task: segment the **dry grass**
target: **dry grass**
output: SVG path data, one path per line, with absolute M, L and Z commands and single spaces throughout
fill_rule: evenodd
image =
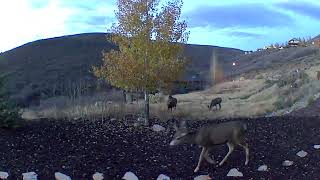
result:
M 178 99 L 178 108 L 172 112 L 168 111 L 165 103 L 150 104 L 150 113 L 151 117 L 156 117 L 164 121 L 165 121 L 173 117 L 180 119 L 200 120 L 226 117 L 253 116 L 263 114 L 266 105 L 262 101 L 258 107 L 253 103 L 247 100 L 243 100 L 239 98 L 230 100 L 229 97 L 239 97 L 253 93 L 255 88 L 260 88 L 264 86 L 263 80 L 247 80 L 241 81 L 227 82 L 211 89 L 204 91 L 195 92 L 187 94 L 179 95 L 174 96 Z M 69 99 L 66 97 L 58 97 L 41 102 L 41 106 L 37 108 L 32 108 L 40 117 L 55 118 L 64 118 L 73 119 L 77 118 L 92 119 L 100 119 L 104 117 L 114 117 L 121 120 L 126 114 L 131 114 L 142 115 L 144 105 L 143 101 L 133 104 L 126 104 L 115 101 L 111 103 L 103 98 L 101 94 L 96 96 L 86 97 L 81 97 L 78 99 Z M 222 109 L 209 111 L 207 107 L 212 99 L 219 96 L 223 98 Z M 219 94 L 213 93 L 228 89 L 229 93 Z M 240 91 L 232 91 L 235 87 Z
M 288 111 L 288 107 L 292 110 L 304 107 L 310 103 L 320 91 L 320 81 L 314 80 L 315 76 L 310 76 L 311 80 L 302 84 L 297 88 L 292 88 L 287 85 L 280 87 L 275 83 L 266 83 L 267 73 L 264 73 L 262 79 L 249 79 L 240 81 L 226 82 L 217 85 L 212 88 L 202 91 L 194 92 L 186 94 L 174 95 L 178 100 L 178 105 L 176 110 L 172 113 L 167 110 L 166 99 L 160 103 L 150 104 L 150 111 L 151 117 L 156 117 L 164 121 L 174 117 L 178 119 L 200 120 L 207 119 L 235 117 L 250 117 L 263 116 L 268 113 L 276 111 L 282 113 Z M 132 104 L 125 104 L 119 101 L 121 94 L 115 92 L 112 94 L 100 94 L 88 97 L 82 97 L 72 100 L 65 97 L 58 97 L 41 102 L 41 107 L 30 109 L 36 112 L 39 116 L 55 118 L 65 118 L 72 119 L 76 118 L 93 119 L 100 119 L 106 117 L 114 117 L 121 120 L 126 114 L 133 114 L 141 116 L 143 111 L 144 105 L 143 101 Z M 212 99 L 219 96 L 223 99 L 222 104 L 222 110 L 217 110 L 209 111 L 207 107 Z M 288 99 L 293 102 L 287 107 L 285 106 L 279 111 L 275 105 L 277 103 L 287 103 Z M 315 68 L 311 68 L 306 71 L 307 74 L 312 74 Z

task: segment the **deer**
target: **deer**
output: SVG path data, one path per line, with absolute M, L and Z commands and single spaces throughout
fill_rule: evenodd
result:
M 241 121 L 228 121 L 230 122 L 225 122 L 217 124 L 212 124 L 204 126 L 197 130 L 193 131 L 189 131 L 186 122 L 181 123 L 184 124 L 178 128 L 178 129 L 174 135 L 173 139 L 170 143 L 170 146 L 174 146 L 184 144 L 192 144 L 199 145 L 202 149 L 196 168 L 194 169 L 194 173 L 198 172 L 201 164 L 204 158 L 210 164 L 216 164 L 215 160 L 209 157 L 209 151 L 213 149 L 215 145 L 227 144 L 229 151 L 221 161 L 218 166 L 222 166 L 237 145 L 241 146 L 245 151 L 245 165 L 247 165 L 249 161 L 249 150 L 248 145 L 245 141 L 245 137 L 247 129 L 247 125 Z
M 169 95 L 167 103 L 168 109 L 169 111 L 170 109 L 172 113 L 172 108 L 176 108 L 177 103 L 177 99 L 173 97 L 170 95 Z
M 219 109 L 221 109 L 221 106 L 222 98 L 218 97 L 219 98 L 212 99 L 211 103 L 210 104 L 209 106 L 208 104 L 209 111 L 211 111 L 212 107 L 215 106 L 217 111 L 218 107 L 216 106 L 219 105 Z

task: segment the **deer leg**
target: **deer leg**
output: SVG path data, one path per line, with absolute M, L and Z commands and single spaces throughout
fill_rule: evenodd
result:
M 221 109 L 221 104 L 219 104 L 219 109 Z
M 207 149 L 204 155 L 204 157 L 207 161 L 208 162 L 211 164 L 216 164 L 215 160 L 212 159 L 209 155 L 209 150 L 211 149 Z
M 203 159 L 204 154 L 206 150 L 206 149 L 207 148 L 203 147 L 201 152 L 200 155 L 198 163 L 195 169 L 194 170 L 195 173 L 199 171 L 201 163 Z
M 219 166 L 222 166 L 223 164 L 227 159 L 229 155 L 233 152 L 234 148 L 234 144 L 233 144 L 229 142 L 227 142 L 227 143 L 229 150 L 225 157 L 223 159 L 219 164 Z
M 240 146 L 244 148 L 246 156 L 245 166 L 246 165 L 247 165 L 249 161 L 249 151 L 248 144 L 246 143 L 239 143 Z

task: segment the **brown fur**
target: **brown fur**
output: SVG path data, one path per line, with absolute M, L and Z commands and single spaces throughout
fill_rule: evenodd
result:
M 217 124 L 213 124 L 205 126 L 196 131 L 189 132 L 186 126 L 178 129 L 173 139 L 170 143 L 170 145 L 189 144 L 194 144 L 198 145 L 202 147 L 202 151 L 200 155 L 198 164 L 194 171 L 195 172 L 199 171 L 200 166 L 204 157 L 210 164 L 215 164 L 215 161 L 208 156 L 210 150 L 216 145 L 223 144 L 227 144 L 229 149 L 228 153 L 226 155 L 223 159 L 219 164 L 219 166 L 222 166 L 234 149 L 238 145 L 244 148 L 246 153 L 246 158 L 245 165 L 247 165 L 249 160 L 249 149 L 247 144 L 245 141 L 245 137 L 247 126 L 245 123 L 238 121 L 231 121 Z

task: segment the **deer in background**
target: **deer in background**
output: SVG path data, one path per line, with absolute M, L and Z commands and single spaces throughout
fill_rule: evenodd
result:
M 197 166 L 194 170 L 194 172 L 198 172 L 203 159 L 206 159 L 208 163 L 213 164 L 217 164 L 209 155 L 210 150 L 216 145 L 227 144 L 229 150 L 228 152 L 219 164 L 221 167 L 227 159 L 229 155 L 233 152 L 234 148 L 238 145 L 244 148 L 246 157 L 245 164 L 246 166 L 249 161 L 249 150 L 248 145 L 245 141 L 245 137 L 247 129 L 247 125 L 243 122 L 239 121 L 230 121 L 226 122 L 217 124 L 212 124 L 202 127 L 195 131 L 189 131 L 185 123 L 181 126 L 179 128 L 176 132 L 173 139 L 170 143 L 171 146 L 183 144 L 194 144 L 198 145 L 202 147 L 202 151 L 201 151 Z
M 209 106 L 208 104 L 209 111 L 211 111 L 212 107 L 215 106 L 217 111 L 218 107 L 216 106 L 219 105 L 219 109 L 221 109 L 221 106 L 222 98 L 218 97 L 218 98 L 213 99 L 210 104 Z
M 172 108 L 176 109 L 177 101 L 177 99 L 173 97 L 170 95 L 169 95 L 167 103 L 168 109 L 169 110 L 170 109 L 172 113 Z

